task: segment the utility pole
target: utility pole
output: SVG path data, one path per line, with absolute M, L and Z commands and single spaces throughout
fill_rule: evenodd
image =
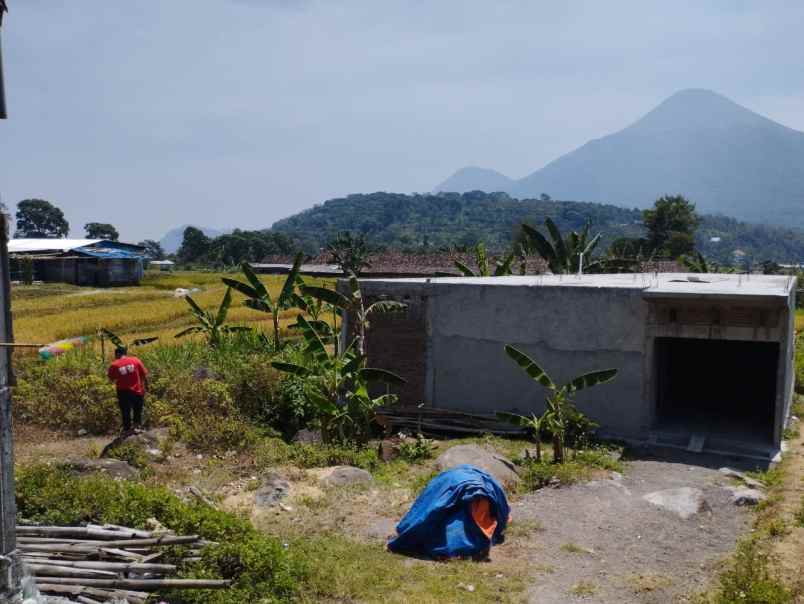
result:
M 16 515 L 14 477 L 13 438 L 11 422 L 11 387 L 13 382 L 10 347 L 0 347 L 0 602 L 16 603 L 21 600 L 21 566 L 16 548 Z M 8 225 L 6 216 L 0 213 L 0 342 L 13 342 L 13 337 L 10 307 L 10 281 L 7 245 Z M 0 49 L 0 119 L 7 119 L 3 80 L 2 55 Z M 6 10 L 6 0 L 0 0 L 0 34 L 2 30 L 3 17 Z M 3 40 L 0 36 L 0 47 Z

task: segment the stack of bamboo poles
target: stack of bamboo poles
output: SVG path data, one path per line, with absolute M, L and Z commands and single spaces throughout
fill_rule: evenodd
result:
M 445 409 L 421 407 L 400 407 L 383 407 L 378 409 L 376 417 L 379 424 L 383 426 L 388 434 L 400 431 L 419 433 L 430 436 L 435 436 L 447 434 L 459 435 L 487 433 L 510 436 L 525 435 L 527 431 L 510 423 L 502 422 L 494 414 L 485 414 L 469 413 Z
M 194 535 L 178 536 L 171 532 L 153 532 L 112 525 L 89 525 L 82 527 L 38 526 L 17 526 L 18 551 L 28 573 L 34 577 L 40 595 L 85 604 L 96 604 L 113 601 L 126 601 L 130 604 L 144 604 L 151 592 L 169 588 L 188 589 L 206 589 L 223 588 L 229 585 L 228 581 L 218 580 L 168 579 L 178 568 L 173 564 L 160 563 L 164 546 L 186 546 L 184 562 L 197 560 L 202 548 L 210 543 Z

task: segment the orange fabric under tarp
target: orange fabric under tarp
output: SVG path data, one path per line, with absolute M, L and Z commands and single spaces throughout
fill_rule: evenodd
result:
M 470 506 L 470 512 L 473 519 L 477 525 L 486 536 L 490 541 L 498 524 L 496 519 L 491 512 L 489 498 L 481 497 L 471 501 Z

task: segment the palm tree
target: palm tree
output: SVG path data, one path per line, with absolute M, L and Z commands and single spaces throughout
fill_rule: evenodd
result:
M 178 338 L 194 333 L 204 333 L 210 346 L 217 347 L 221 344 L 224 335 L 236 332 L 252 331 L 250 327 L 242 326 L 231 326 L 225 325 L 228 312 L 232 300 L 231 287 L 227 287 L 226 291 L 217 312 L 204 311 L 189 295 L 184 298 L 190 307 L 191 313 L 199 324 L 188 328 L 178 333 L 173 337 Z
M 569 420 L 575 415 L 580 413 L 575 409 L 572 398 L 575 393 L 582 389 L 612 381 L 618 373 L 618 369 L 609 369 L 590 372 L 577 377 L 562 386 L 558 386 L 546 372 L 534 361 L 523 352 L 511 345 L 506 345 L 505 350 L 509 357 L 515 361 L 532 379 L 548 389 L 549 393 L 545 400 L 546 404 L 546 409 L 537 426 L 539 428 L 543 426 L 552 434 L 553 442 L 554 462 L 561 463 L 564 459 L 564 444 Z
M 591 260 L 590 255 L 600 241 L 601 235 L 597 234 L 590 239 L 589 234 L 591 223 L 587 221 L 583 229 L 579 232 L 572 231 L 564 238 L 551 218 L 545 218 L 545 225 L 552 241 L 548 239 L 532 226 L 523 223 L 521 226 L 524 237 L 523 245 L 530 251 L 535 251 L 546 261 L 550 270 L 555 274 L 570 274 L 577 273 L 581 267 L 581 258 L 583 257 L 583 268 L 589 271 L 598 270 L 600 262 Z
M 252 309 L 272 314 L 274 337 L 274 348 L 278 351 L 282 346 L 279 325 L 279 316 L 282 311 L 299 305 L 300 300 L 296 292 L 296 287 L 299 280 L 299 274 L 304 255 L 300 251 L 296 256 L 290 271 L 278 296 L 274 300 L 268 290 L 256 274 L 248 262 L 243 262 L 241 268 L 248 282 L 244 283 L 235 279 L 223 278 L 222 281 L 228 286 L 238 291 L 246 296 L 245 305 Z

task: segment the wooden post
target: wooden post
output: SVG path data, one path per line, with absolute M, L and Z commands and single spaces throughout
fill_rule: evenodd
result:
M 18 556 L 16 540 L 16 518 L 13 443 L 13 436 L 11 420 L 11 387 L 13 383 L 13 376 L 11 364 L 11 354 L 12 348 L 3 346 L 0 350 L 0 602 L 15 602 L 20 599 L 21 589 L 21 567 Z M 13 336 L 10 306 L 10 284 L 7 245 L 7 221 L 5 215 L 0 215 L 0 342 L 13 342 Z

